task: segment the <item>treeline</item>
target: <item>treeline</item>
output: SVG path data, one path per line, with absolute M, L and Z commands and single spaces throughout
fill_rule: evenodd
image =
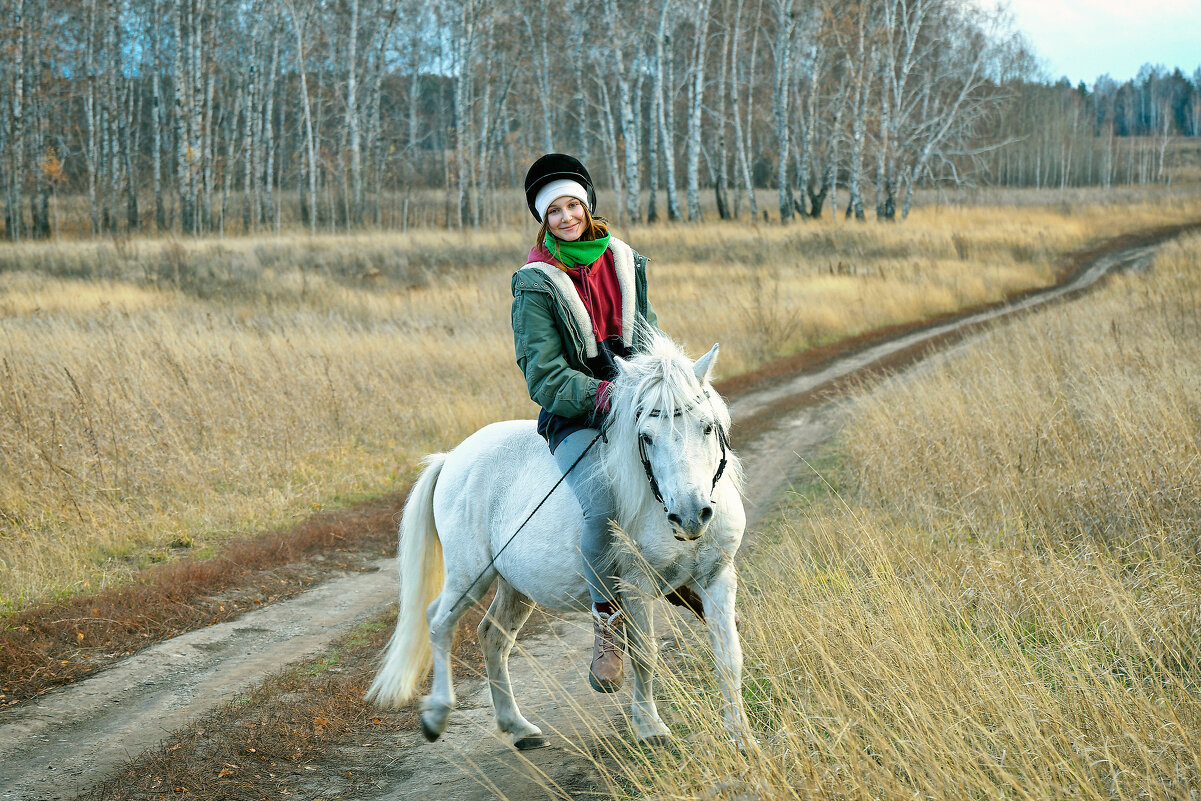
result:
M 551 149 L 579 154 L 620 201 L 609 213 L 623 221 L 701 218 L 701 192 L 712 193 L 716 214 L 780 220 L 831 213 L 904 219 L 916 187 L 928 182 L 978 180 L 1028 184 L 1053 183 L 1041 156 L 1063 144 L 1049 129 L 1067 124 L 1079 140 L 1196 135 L 1197 85 L 1189 82 L 1185 111 L 1159 119 L 1157 110 L 1118 104 L 1094 123 L 1095 94 L 1032 83 L 1032 58 L 999 15 L 956 0 L 463 0 L 453 5 L 414 0 L 6 0 L 0 11 L 0 198 L 7 238 L 49 237 L 67 196 L 95 234 L 147 230 L 193 233 L 257 231 L 294 219 L 314 230 L 406 225 L 408 199 L 428 189 L 442 193 L 445 225 L 480 225 L 509 216 L 493 190 L 517 186 L 530 159 Z M 1105 170 L 1106 181 L 1152 180 L 1162 176 L 1162 156 L 1155 170 Z M 1077 163 L 1060 169 L 1070 183 L 1089 180 Z M 1010 110 L 1034 105 L 1042 112 L 1017 115 Z
M 1012 143 L 997 150 L 989 166 L 989 176 L 997 185 L 1014 186 L 1056 187 L 1151 183 L 1170 181 L 1169 147 L 1177 137 L 1201 137 L 1201 66 L 1189 78 L 1178 69 L 1170 71 L 1160 66 L 1144 65 L 1135 78 L 1120 84 L 1106 74 L 1089 87 L 1082 83 L 1073 87 L 1064 79 L 1052 85 L 1024 82 L 1017 87 L 1010 113 L 1000 117 L 989 135 L 996 140 Z

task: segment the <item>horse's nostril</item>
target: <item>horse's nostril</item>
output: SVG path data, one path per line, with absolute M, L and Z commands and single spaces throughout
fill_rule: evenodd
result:
M 714 514 L 712 507 L 706 505 L 700 512 L 698 516 L 699 522 L 703 525 L 707 524 L 712 518 Z
M 672 513 L 668 513 L 668 519 L 669 523 L 675 527 L 682 528 L 683 524 L 682 519 L 678 514 Z

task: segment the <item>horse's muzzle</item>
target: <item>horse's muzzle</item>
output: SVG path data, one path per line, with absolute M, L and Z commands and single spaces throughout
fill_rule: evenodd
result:
M 705 531 L 714 514 L 712 506 L 707 504 L 698 510 L 695 515 L 691 515 L 686 518 L 675 512 L 669 512 L 667 516 L 674 537 L 679 541 L 692 541 L 698 539 Z

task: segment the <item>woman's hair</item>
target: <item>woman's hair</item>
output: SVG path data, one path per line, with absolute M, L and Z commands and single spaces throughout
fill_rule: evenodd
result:
M 588 208 L 587 204 L 582 202 L 585 218 L 583 231 L 579 239 L 583 241 L 588 241 L 602 238 L 609 233 L 607 221 L 602 217 L 592 215 Z M 535 246 L 540 247 L 544 246 L 546 236 L 549 232 L 548 215 L 543 220 L 537 235 Z

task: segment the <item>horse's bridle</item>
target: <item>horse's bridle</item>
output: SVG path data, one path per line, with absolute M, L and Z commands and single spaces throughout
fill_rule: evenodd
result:
M 663 504 L 663 498 L 645 449 L 646 436 L 639 433 L 638 440 L 639 456 L 651 490 L 657 502 Z M 711 496 L 722 476 L 727 465 L 729 444 L 728 435 L 717 419 L 715 414 L 714 424 L 717 430 L 719 444 L 721 448 L 722 454 L 718 467 L 712 481 L 710 492 Z M 646 413 L 651 417 L 657 417 L 661 414 L 659 410 L 654 409 Z M 706 389 L 705 396 L 712 409 L 711 397 Z M 664 512 L 668 511 L 664 504 Z

